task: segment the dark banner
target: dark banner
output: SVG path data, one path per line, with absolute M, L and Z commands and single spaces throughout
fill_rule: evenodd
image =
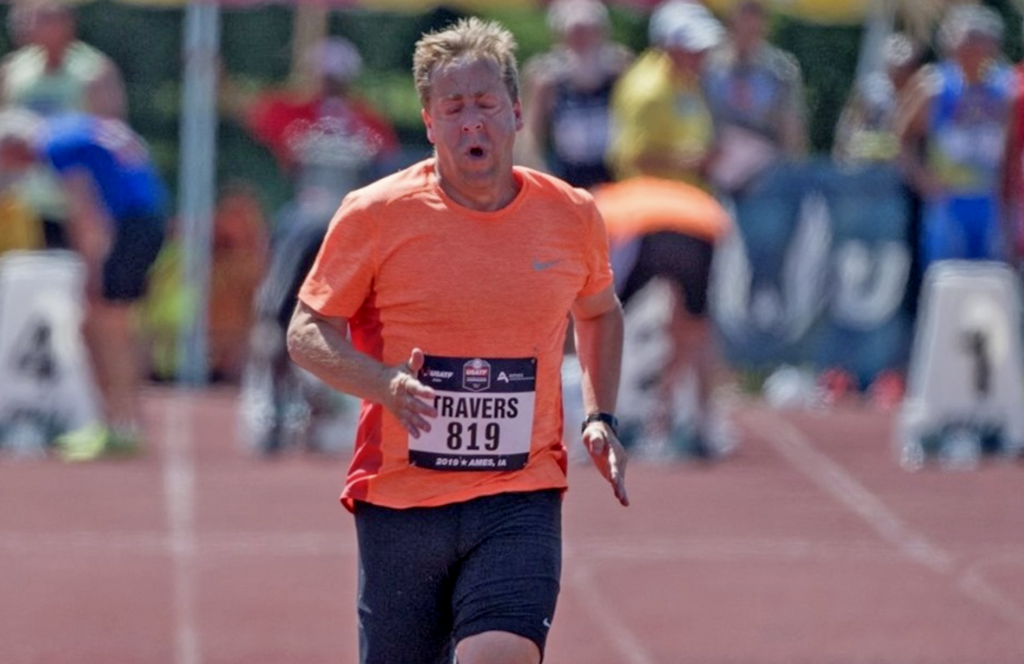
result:
M 855 375 L 863 386 L 884 369 L 904 367 L 908 353 L 912 320 L 906 302 L 911 265 L 909 202 L 897 171 L 889 166 L 875 166 L 857 171 L 841 170 L 828 161 L 813 161 L 781 166 L 763 177 L 748 191 L 729 202 L 737 230 L 720 244 L 715 261 L 711 292 L 712 310 L 726 358 L 739 368 L 768 369 L 783 363 L 819 368 L 840 367 Z

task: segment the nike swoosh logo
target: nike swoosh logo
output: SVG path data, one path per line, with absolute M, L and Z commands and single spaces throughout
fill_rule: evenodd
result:
M 561 262 L 561 259 L 544 262 L 534 259 L 532 265 L 533 270 L 538 271 L 543 271 L 555 266 Z
M 544 627 L 550 629 L 551 625 L 551 623 L 549 619 L 548 618 L 544 618 L 542 622 Z

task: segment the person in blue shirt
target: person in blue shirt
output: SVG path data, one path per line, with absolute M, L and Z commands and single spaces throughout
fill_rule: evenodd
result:
M 1008 151 L 1019 131 L 1017 120 L 1018 95 L 1009 61 L 1001 50 L 1004 28 L 1002 17 L 992 9 L 974 4 L 953 7 L 943 20 L 938 37 L 943 56 L 937 63 L 923 67 L 915 76 L 897 119 L 897 132 L 901 142 L 901 166 L 923 202 L 921 249 L 923 266 L 945 259 L 1008 260 L 1011 247 L 1005 231 L 1005 202 L 1012 192 L 1008 191 Z
M 104 403 L 104 421 L 64 435 L 56 442 L 68 460 L 89 460 L 107 453 L 134 451 L 141 442 L 141 417 L 137 394 L 142 375 L 133 320 L 133 306 L 145 293 L 147 273 L 164 242 L 167 193 L 143 140 L 122 120 L 82 114 L 70 114 L 44 119 L 25 110 L 12 108 L 0 112 L 0 173 L 13 177 L 24 173 L 37 164 L 49 165 L 58 173 L 69 202 L 70 222 L 67 230 L 71 248 L 78 253 L 86 266 L 86 309 L 84 333 Z

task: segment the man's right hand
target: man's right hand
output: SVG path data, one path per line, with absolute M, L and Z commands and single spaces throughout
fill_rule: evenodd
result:
M 437 412 L 433 405 L 435 394 L 433 389 L 420 383 L 416 377 L 424 362 L 424 353 L 418 348 L 413 349 L 407 362 L 386 369 L 393 374 L 389 381 L 389 389 L 384 405 L 399 421 L 412 437 L 419 438 L 420 431 L 430 431 L 431 425 L 428 418 L 437 418 Z

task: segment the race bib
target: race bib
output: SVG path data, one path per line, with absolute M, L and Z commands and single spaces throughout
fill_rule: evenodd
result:
M 531 445 L 536 393 L 536 358 L 493 359 L 426 356 L 424 365 L 418 373 L 418 381 L 436 390 L 434 404 L 438 412 L 430 432 L 422 432 L 419 438 L 408 437 L 410 464 L 427 469 L 466 471 L 508 471 L 521 469 L 527 464 Z

